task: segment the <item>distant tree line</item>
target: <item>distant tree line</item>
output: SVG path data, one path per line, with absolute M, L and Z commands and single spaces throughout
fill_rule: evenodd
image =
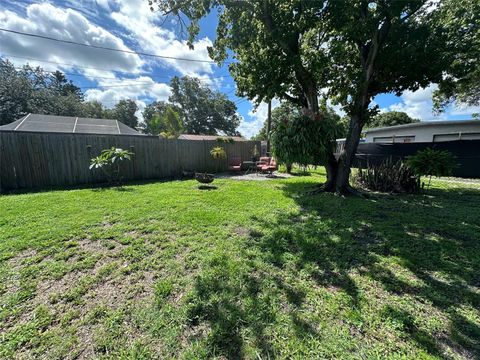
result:
M 128 99 L 119 100 L 112 108 L 108 108 L 98 101 L 85 101 L 84 95 L 81 89 L 70 80 L 60 71 L 50 72 L 38 67 L 32 67 L 26 64 L 19 70 L 8 60 L 0 59 L 0 125 L 8 124 L 30 113 L 97 118 L 106 118 L 115 119 L 133 128 L 141 128 L 146 134 L 161 135 L 168 138 L 175 137 L 182 133 L 213 135 L 223 134 L 231 136 L 238 135 L 237 127 L 240 123 L 240 117 L 237 112 L 236 104 L 227 98 L 225 94 L 211 89 L 196 78 L 186 76 L 181 78 L 174 77 L 171 82 L 171 95 L 168 102 L 162 101 L 154 101 L 146 107 L 143 113 L 144 121 L 140 123 L 136 115 L 138 107 L 135 101 Z
M 133 128 L 138 127 L 138 120 L 135 114 L 138 109 L 136 102 L 129 99 L 120 100 L 113 108 L 107 108 L 97 101 L 85 101 L 83 92 L 60 71 L 50 72 L 46 71 L 40 67 L 33 67 L 26 65 L 17 70 L 13 64 L 7 60 L 0 59 L 0 125 L 8 124 L 30 113 L 99 118 L 109 118 L 116 119 Z

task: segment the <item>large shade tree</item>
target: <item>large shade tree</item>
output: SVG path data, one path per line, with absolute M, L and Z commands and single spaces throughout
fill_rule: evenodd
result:
M 166 14 L 186 15 L 190 21 L 189 32 L 191 45 L 200 30 L 200 20 L 214 9 L 220 14 L 216 40 L 210 51 L 211 57 L 220 63 L 228 59 L 229 50 L 233 52 L 235 59 L 228 67 L 237 84 L 238 94 L 260 102 L 276 97 L 292 101 L 304 109 L 304 113 L 321 122 L 322 114 L 319 107 L 320 89 L 327 89 L 326 95 L 341 106 L 350 118 L 345 147 L 338 159 L 333 156 L 334 148 L 328 149 L 326 191 L 350 192 L 349 179 L 350 170 L 362 129 L 375 109 L 371 107 L 371 101 L 377 94 L 391 92 L 399 95 L 405 90 L 415 90 L 441 80 L 442 74 L 451 64 L 451 53 L 444 51 L 446 30 L 438 19 L 441 6 L 457 0 L 446 0 L 438 2 L 423 0 L 354 0 L 348 1 L 326 0 L 265 0 L 247 1 L 225 0 L 156 0 L 158 7 Z
M 221 133 L 227 135 L 232 136 L 238 134 L 237 129 L 240 123 L 240 118 L 237 113 L 237 108 L 234 102 L 228 99 L 226 95 L 213 90 L 201 83 L 199 79 L 187 76 L 180 78 L 175 76 L 170 83 L 172 94 L 169 100 L 178 110 L 182 120 L 184 129 L 187 133 L 194 134 L 217 135 Z

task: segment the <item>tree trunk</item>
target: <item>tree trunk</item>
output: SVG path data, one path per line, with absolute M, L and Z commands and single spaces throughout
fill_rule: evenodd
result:
M 291 163 L 287 163 L 286 166 L 286 170 L 287 174 L 291 174 L 292 170 L 292 165 Z
M 267 132 L 266 147 L 266 151 L 267 155 L 270 155 L 270 142 L 271 124 L 271 110 L 272 100 L 269 100 L 268 105 L 267 125 Z
M 335 188 L 337 175 L 338 163 L 333 152 L 333 151 L 329 153 L 327 162 L 325 166 L 327 178 L 327 180 L 323 185 L 323 190 L 327 192 L 335 192 Z
M 351 168 L 359 142 L 361 134 L 363 123 L 360 115 L 354 114 L 351 119 L 349 129 L 344 148 L 339 156 L 337 166 L 335 178 L 335 186 L 334 191 L 343 194 L 347 194 L 351 192 L 351 188 L 349 182 Z

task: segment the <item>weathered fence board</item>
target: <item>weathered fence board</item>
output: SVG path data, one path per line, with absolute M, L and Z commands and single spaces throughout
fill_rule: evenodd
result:
M 89 171 L 90 159 L 100 154 L 102 150 L 113 146 L 132 151 L 135 155 L 132 161 L 123 163 L 122 174 L 126 180 L 139 180 L 167 178 L 180 176 L 183 171 L 226 171 L 229 157 L 239 157 L 243 160 L 250 160 L 255 144 L 260 149 L 260 142 L 249 141 L 230 143 L 222 143 L 215 141 L 177 140 L 164 139 L 154 136 L 141 136 L 44 133 L 0 131 L 0 190 L 84 184 L 104 182 L 106 178 L 101 170 Z M 210 151 L 215 146 L 225 147 L 227 159 L 217 161 L 211 158 Z

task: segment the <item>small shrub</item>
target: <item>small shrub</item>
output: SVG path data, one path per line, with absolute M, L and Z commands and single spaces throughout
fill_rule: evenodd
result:
M 100 155 L 96 157 L 91 159 L 90 170 L 95 169 L 101 169 L 105 174 L 109 182 L 115 182 L 120 183 L 121 179 L 121 163 L 126 160 L 130 160 L 134 153 L 119 148 L 111 147 L 113 148 L 102 150 Z
M 378 165 L 374 165 L 368 164 L 366 169 L 359 169 L 353 180 L 360 185 L 360 186 L 373 191 L 403 193 L 414 193 L 420 191 L 420 183 L 419 178 L 407 165 L 400 161 L 395 162 L 390 158 Z
M 419 151 L 415 155 L 411 156 L 406 162 L 409 168 L 418 176 L 429 176 L 429 180 L 427 188 L 430 186 L 431 178 L 433 176 L 450 176 L 457 165 L 456 162 L 456 157 L 448 151 L 444 150 L 437 150 L 428 148 Z
M 220 161 L 226 159 L 226 153 L 224 148 L 220 146 L 219 146 L 212 148 L 210 151 L 210 153 L 213 159 L 216 160 L 216 172 L 218 172 L 219 171 Z
M 215 147 L 210 150 L 210 153 L 213 159 L 225 159 L 226 157 L 226 153 L 223 147 L 217 146 L 219 147 Z

